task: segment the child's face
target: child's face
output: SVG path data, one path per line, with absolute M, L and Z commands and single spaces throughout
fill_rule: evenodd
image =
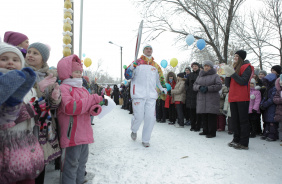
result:
M 40 53 L 37 49 L 33 48 L 30 48 L 27 52 L 26 57 L 26 61 L 29 65 L 34 67 L 38 69 L 40 69 L 43 65 L 43 61 L 42 57 Z
M 22 48 L 27 50 L 29 46 L 29 40 L 28 39 L 22 42 L 22 43 L 17 46 L 21 47 L 22 47 Z
M 193 71 L 197 71 L 199 69 L 198 65 L 193 65 L 192 67 Z
M 254 84 L 252 83 L 250 83 L 250 87 L 253 88 L 254 88 Z
M 259 79 L 261 79 L 265 77 L 266 76 L 262 73 L 259 73 Z
M 0 68 L 4 68 L 10 70 L 21 70 L 22 66 L 22 63 L 19 56 L 16 54 L 12 52 L 7 52 L 0 55 Z
M 82 72 L 78 70 L 73 72 L 72 73 L 72 77 L 75 78 L 81 78 L 82 76 Z
M 275 70 L 271 69 L 271 73 L 272 73 L 276 75 L 277 75 L 277 72 Z

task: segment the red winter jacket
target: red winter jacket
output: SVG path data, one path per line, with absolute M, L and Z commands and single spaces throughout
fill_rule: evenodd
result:
M 111 95 L 111 88 L 105 88 L 106 95 L 110 97 Z
M 252 77 L 254 71 L 254 67 L 247 61 L 246 60 L 242 66 L 241 66 L 239 74 L 235 73 L 231 76 L 231 80 L 229 85 L 227 84 L 226 86 L 230 86 L 229 92 L 229 96 L 228 101 L 231 102 L 235 102 L 250 101 L 250 81 Z M 250 67 L 250 68 L 247 67 L 251 66 Z

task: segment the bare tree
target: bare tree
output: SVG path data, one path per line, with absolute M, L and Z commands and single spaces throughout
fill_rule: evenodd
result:
M 178 40 L 183 40 L 189 34 L 193 34 L 196 39 L 205 39 L 208 46 L 206 49 L 211 49 L 215 54 L 219 62 L 227 63 L 228 53 L 228 47 L 232 22 L 238 9 L 245 0 L 135 0 L 145 8 L 144 14 L 147 24 L 143 27 L 147 28 L 148 38 L 151 39 L 155 39 L 164 32 L 170 32 L 178 34 Z M 192 19 L 194 21 L 188 21 Z
M 270 27 L 272 31 L 273 35 L 271 40 L 269 40 L 263 41 L 269 46 L 272 48 L 273 48 L 278 51 L 278 54 L 273 54 L 273 57 L 278 57 L 280 61 L 280 65 L 282 65 L 282 4 L 281 0 L 263 0 L 263 1 L 265 5 L 264 11 L 261 11 L 261 15 L 264 20 L 270 24 Z
M 271 62 L 273 58 L 273 56 L 271 52 L 270 54 L 267 48 L 268 44 L 266 43 L 272 36 L 270 23 L 264 19 L 261 19 L 261 17 L 259 13 L 255 12 L 250 12 L 247 19 L 246 18 L 242 16 L 239 18 L 237 18 L 233 25 L 233 29 L 236 35 L 239 39 L 243 41 L 243 46 L 241 43 L 241 48 L 245 49 L 245 50 L 255 54 L 255 58 L 251 59 L 252 63 L 254 65 L 258 63 L 259 68 L 262 70 L 264 65 L 265 66 L 271 66 Z

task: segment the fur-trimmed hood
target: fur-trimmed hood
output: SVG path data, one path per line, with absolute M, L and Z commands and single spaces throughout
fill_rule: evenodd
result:
M 173 79 L 176 83 L 177 82 L 177 78 L 175 73 L 173 72 L 169 72 L 166 77 L 166 81 L 168 84 L 169 80 L 169 77 L 173 77 Z

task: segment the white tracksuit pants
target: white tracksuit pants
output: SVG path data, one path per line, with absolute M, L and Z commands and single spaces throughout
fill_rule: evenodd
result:
M 156 120 L 155 107 L 156 103 L 156 99 L 133 99 L 132 103 L 134 115 L 132 118 L 131 123 L 131 128 L 132 132 L 137 133 L 138 130 L 143 120 L 144 120 L 144 123 L 142 135 L 142 142 L 147 143 L 149 143 L 152 131 Z

